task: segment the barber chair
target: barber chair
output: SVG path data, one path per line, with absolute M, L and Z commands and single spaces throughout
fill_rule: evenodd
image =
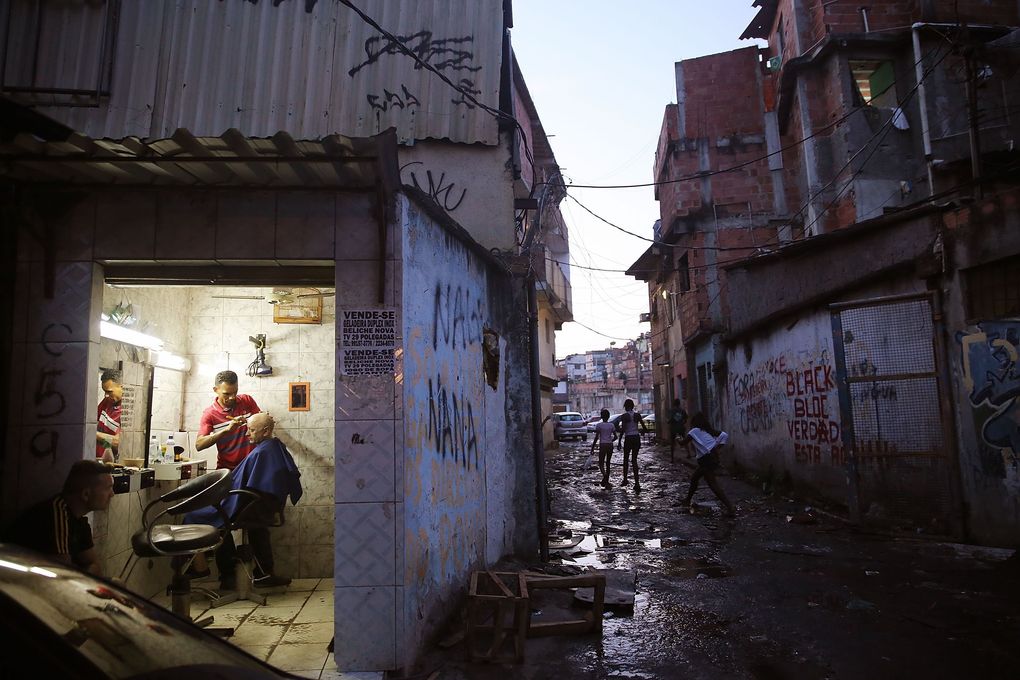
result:
M 168 557 L 187 558 L 174 560 L 172 581 L 168 589 L 171 597 L 171 611 L 180 617 L 190 621 L 191 583 L 185 572 L 196 554 L 219 546 L 222 541 L 221 529 L 207 524 L 166 524 L 159 521 L 167 515 L 180 515 L 209 506 L 218 508 L 231 490 L 230 470 L 216 470 L 190 481 L 150 502 L 144 510 L 142 518 L 143 528 L 134 534 L 131 540 L 134 558 Z M 129 578 L 139 559 L 129 559 L 120 576 L 126 583 L 125 570 Z M 213 622 L 211 616 L 194 623 L 204 627 Z M 150 519 L 150 511 L 158 505 L 166 506 Z M 220 630 L 215 632 L 231 635 L 231 631 Z
M 237 588 L 233 591 L 226 591 L 210 596 L 210 607 L 214 608 L 241 600 L 247 600 L 265 606 L 268 600 L 265 595 L 253 591 L 255 569 L 257 565 L 261 571 L 263 566 L 258 564 L 248 539 L 248 530 L 252 528 L 267 528 L 283 526 L 285 521 L 283 505 L 276 496 L 255 489 L 243 488 L 230 490 L 228 496 L 238 496 L 237 509 L 227 525 L 227 531 L 241 530 L 241 542 L 235 541 L 236 559 L 243 574 L 237 574 Z

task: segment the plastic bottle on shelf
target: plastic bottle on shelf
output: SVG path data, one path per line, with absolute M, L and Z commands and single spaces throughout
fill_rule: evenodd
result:
M 161 451 L 156 434 L 151 434 L 148 449 L 148 463 L 150 466 L 161 462 Z
M 168 463 L 176 461 L 175 452 L 175 445 L 172 432 L 167 438 L 164 451 L 164 462 Z

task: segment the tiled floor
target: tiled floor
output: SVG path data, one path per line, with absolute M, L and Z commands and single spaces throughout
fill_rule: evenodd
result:
M 267 603 L 264 607 L 248 601 L 238 601 L 213 609 L 208 609 L 208 600 L 197 594 L 193 596 L 192 615 L 197 621 L 209 615 L 214 616 L 213 626 L 234 626 L 235 632 L 227 641 L 282 670 L 304 677 L 326 680 L 372 680 L 382 678 L 382 673 L 340 673 L 336 668 L 332 655 L 327 652 L 328 645 L 333 636 L 333 579 L 296 579 L 283 591 L 266 593 Z M 163 596 L 154 599 L 161 604 L 168 607 Z

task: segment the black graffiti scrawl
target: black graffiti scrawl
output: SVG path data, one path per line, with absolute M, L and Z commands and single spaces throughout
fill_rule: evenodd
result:
M 304 11 L 307 13 L 311 13 L 316 5 L 318 0 L 304 0 Z M 286 0 L 271 0 L 273 7 L 278 7 Z M 244 0 L 256 6 L 259 2 L 259 0 Z M 223 0 L 219 1 L 223 3 Z
M 422 70 L 425 64 L 440 72 L 457 77 L 454 81 L 461 90 L 451 101 L 455 104 L 475 108 L 463 93 L 475 96 L 482 94 L 471 77 L 465 75 L 481 71 L 483 67 L 474 65 L 473 36 L 466 36 L 447 38 L 436 38 L 432 31 L 423 30 L 413 34 L 395 36 L 396 40 L 382 36 L 373 36 L 364 42 L 365 59 L 347 72 L 352 78 L 365 68 L 380 61 L 383 56 L 402 55 L 406 50 L 411 52 L 421 61 L 415 63 L 414 70 Z M 401 109 L 419 101 L 402 83 L 403 96 L 399 97 L 384 89 L 382 95 L 376 94 L 367 95 L 369 104 L 378 111 L 394 106 L 399 99 Z M 386 102 L 386 108 L 381 107 Z

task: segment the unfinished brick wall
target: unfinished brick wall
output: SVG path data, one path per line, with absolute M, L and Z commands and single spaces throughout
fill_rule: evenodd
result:
M 933 17 L 924 20 L 935 22 L 953 23 L 958 21 L 974 24 L 980 24 L 1014 26 L 1020 25 L 1020 4 L 1014 0 L 959 0 L 959 3 L 949 2 L 933 2 L 934 8 Z
M 706 205 L 703 200 L 704 184 L 700 179 L 659 187 L 660 212 L 664 228 L 668 228 L 676 218 L 707 216 L 714 218 L 744 215 L 772 211 L 772 184 L 766 160 L 759 160 L 766 154 L 759 54 L 757 48 L 752 47 L 681 62 L 683 92 L 678 95 L 685 103 L 682 109 L 686 138 L 679 140 L 671 159 L 670 177 L 691 176 L 703 171 L 719 171 L 749 163 L 748 167 L 713 175 L 707 180 L 713 203 Z M 668 107 L 661 134 L 668 134 L 670 113 Z M 660 134 L 660 149 L 664 138 Z
M 885 31 L 898 28 L 909 28 L 914 22 L 932 22 L 949 23 L 964 22 L 975 24 L 1015 26 L 1020 25 L 1020 4 L 1012 0 L 959 0 L 959 2 L 914 0 L 895 0 L 863 3 L 858 0 L 840 0 L 824 3 L 820 0 L 805 0 L 809 9 L 809 33 L 803 46 L 805 50 L 828 34 L 857 34 L 865 32 L 862 6 L 866 8 L 868 27 L 870 31 Z M 782 0 L 780 7 L 792 4 L 792 0 Z
M 864 15 L 861 11 L 862 6 L 866 8 L 867 22 L 870 31 L 882 31 L 897 28 L 909 28 L 912 23 L 920 20 L 919 0 L 908 0 L 862 3 L 858 0 L 839 0 L 824 5 L 816 0 L 812 4 L 812 14 L 811 29 L 813 42 L 825 37 L 826 33 L 839 34 L 865 33 Z

